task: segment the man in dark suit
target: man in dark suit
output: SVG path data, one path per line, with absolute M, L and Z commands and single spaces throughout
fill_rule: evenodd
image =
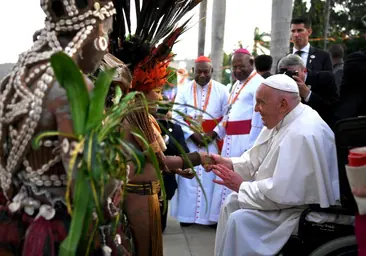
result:
M 311 71 L 306 68 L 302 60 L 298 55 L 293 54 L 287 56 L 280 60 L 279 65 L 280 73 L 285 73 L 294 79 L 298 83 L 301 98 L 303 103 L 308 105 L 318 112 L 319 114 L 328 125 L 331 125 L 336 105 L 339 99 L 337 88 L 333 74 L 329 71 Z
M 362 51 L 355 52 L 349 55 L 347 60 L 344 65 L 344 74 L 341 85 L 340 90 L 340 101 L 339 105 L 335 114 L 335 121 L 342 120 L 340 119 L 362 116 L 366 116 L 366 49 Z
M 303 17 L 295 18 L 291 21 L 291 37 L 294 44 L 293 51 L 292 49 L 292 54 L 296 54 L 300 56 L 305 64 L 306 62 L 306 68 L 310 70 L 317 71 L 332 71 L 332 65 L 331 58 L 329 53 L 322 50 L 314 47 L 310 45 L 309 41 L 309 37 L 312 32 L 311 25 L 309 20 Z

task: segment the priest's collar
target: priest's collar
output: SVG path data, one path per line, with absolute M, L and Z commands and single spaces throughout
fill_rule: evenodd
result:
M 298 115 L 302 113 L 305 108 L 304 104 L 302 104 L 301 102 L 290 112 L 277 124 L 275 128 L 277 131 L 281 128 L 287 125 L 293 121 Z

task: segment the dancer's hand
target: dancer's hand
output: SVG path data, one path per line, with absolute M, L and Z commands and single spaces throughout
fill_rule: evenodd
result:
M 189 179 L 193 179 L 195 176 L 195 172 L 191 169 L 186 169 L 184 170 L 180 169 L 176 169 L 178 170 L 173 171 L 177 174 L 185 178 Z
M 230 169 L 234 169 L 233 168 L 232 162 L 230 158 L 225 158 L 217 154 L 210 154 L 200 152 L 202 165 L 205 168 L 206 172 L 212 171 L 213 165 L 221 164 Z

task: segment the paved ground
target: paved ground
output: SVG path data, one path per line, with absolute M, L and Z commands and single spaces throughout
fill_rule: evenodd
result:
M 173 219 L 168 217 L 168 224 L 163 236 L 164 242 L 164 256 L 213 256 L 214 250 L 215 230 L 209 227 L 197 225 L 193 225 L 188 227 L 181 228 L 178 222 Z

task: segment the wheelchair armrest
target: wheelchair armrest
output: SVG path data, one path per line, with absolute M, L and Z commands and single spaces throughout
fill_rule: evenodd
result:
M 304 224 L 307 220 L 306 219 L 307 215 L 311 213 L 312 212 L 318 212 L 342 215 L 354 216 L 355 215 L 354 211 L 350 210 L 351 209 L 344 208 L 341 206 L 333 206 L 326 208 L 321 208 L 319 204 L 314 204 L 309 206 L 309 208 L 305 209 L 301 214 L 299 222 L 298 232 L 298 236 L 300 240 L 302 240 L 304 231 L 303 228 L 304 228 Z

